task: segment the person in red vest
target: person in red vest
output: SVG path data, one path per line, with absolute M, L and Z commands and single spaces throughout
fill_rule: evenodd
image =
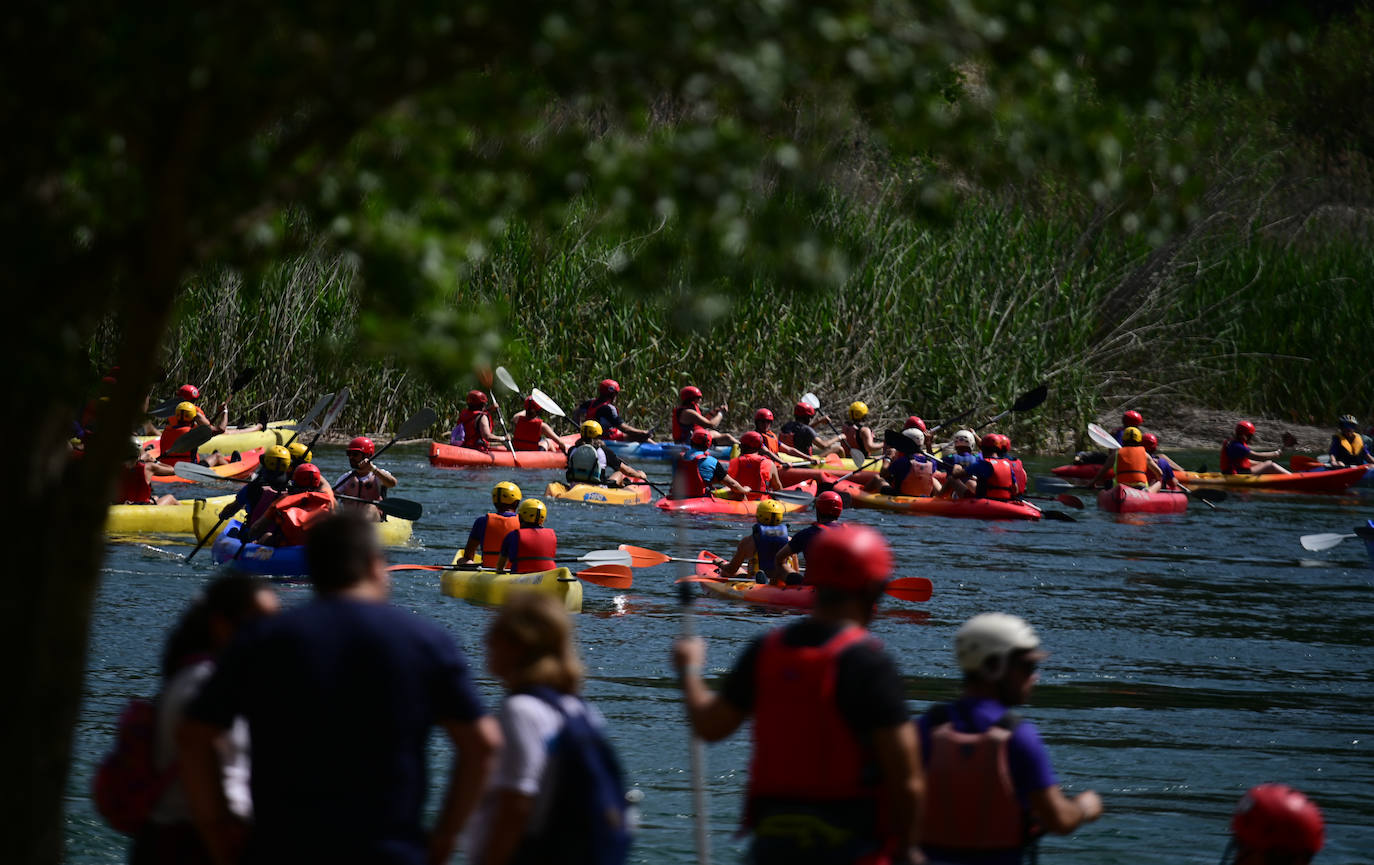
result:
M 1144 443 L 1144 436 L 1139 428 L 1130 425 L 1122 431 L 1120 439 L 1123 445 L 1116 450 L 1115 455 L 1102 465 L 1089 486 L 1094 489 L 1110 469 L 1113 473 L 1113 483 L 1106 486 L 1119 484 L 1141 489 L 1157 490 L 1163 481 L 1162 471 L 1150 455 Z
M 331 489 L 324 482 L 318 467 L 311 463 L 305 463 L 294 469 L 288 494 L 274 500 L 262 517 L 239 537 L 245 543 L 254 541 L 267 546 L 296 546 L 304 544 L 310 528 L 333 512 L 336 506 L 336 500 Z
M 596 420 L 604 430 L 604 439 L 612 441 L 621 440 L 633 442 L 653 441 L 652 431 L 637 428 L 625 422 L 621 417 L 615 403 L 621 390 L 619 383 L 612 379 L 606 379 L 599 382 L 597 398 L 581 403 L 573 413 L 573 420 L 580 424 L 586 420 Z
M 764 440 L 757 431 L 749 431 L 741 437 L 739 447 L 741 453 L 730 461 L 727 471 L 728 475 L 750 490 L 757 492 L 765 490 L 780 490 L 782 486 L 775 467 L 775 463 L 764 451 Z
M 1320 809 L 1300 791 L 1281 784 L 1270 783 L 1251 787 L 1237 805 L 1231 822 L 1232 836 L 1222 860 L 1225 865 L 1308 865 L 1325 844 L 1324 821 Z
M 540 415 L 541 409 L 532 397 L 527 397 L 523 409 L 512 417 L 510 432 L 514 449 L 518 451 L 559 450 L 566 454 L 568 449 L 556 432 Z M 545 447 L 544 440 L 552 442 L 552 447 Z
M 509 565 L 512 574 L 535 573 L 556 568 L 555 560 L 557 544 L 556 532 L 552 529 L 542 527 L 548 514 L 546 505 L 538 499 L 522 501 L 517 511 L 520 525 L 518 529 L 507 534 L 502 543 L 496 566 L 497 573 L 504 573 Z
M 474 522 L 463 550 L 455 560 L 455 565 L 484 564 L 490 568 L 498 560 L 502 543 L 509 533 L 519 528 L 517 509 L 522 499 L 522 491 L 515 483 L 508 481 L 497 482 L 492 489 L 491 496 L 495 510 L 478 517 Z
M 184 401 L 177 405 L 159 439 L 159 461 L 170 466 L 183 461 L 191 461 L 212 467 L 230 462 L 229 458 L 217 452 L 202 456 L 191 452 L 177 452 L 177 441 L 188 432 L 202 426 L 207 426 L 217 434 L 224 433 L 223 427 L 209 423 L 192 402 Z
M 149 457 L 135 444 L 130 444 L 131 452 L 122 469 L 112 503 L 138 505 L 148 504 L 163 505 L 172 505 L 177 503 L 175 496 L 168 494 L 155 496 L 150 483 L 154 477 L 175 476 L 174 469 Z
M 493 430 L 490 412 L 487 410 L 488 396 L 480 390 L 470 390 L 466 397 L 466 409 L 461 412 L 451 433 L 449 444 L 489 452 L 493 443 L 501 444 L 507 441 L 505 437 L 496 435 Z
M 679 444 L 688 444 L 692 434 L 698 428 L 708 430 L 712 437 L 711 445 L 738 444 L 736 437 L 726 432 L 720 432 L 718 428 L 728 410 L 728 404 L 718 405 L 710 416 L 703 413 L 701 406 L 703 395 L 700 389 L 693 385 L 689 385 L 682 388 L 679 395 L 679 404 L 674 408 L 670 419 L 673 441 Z
M 1290 474 L 1289 470 L 1272 460 L 1282 455 L 1282 447 L 1276 450 L 1260 452 L 1252 450 L 1249 443 L 1256 433 L 1256 426 L 1251 421 L 1241 421 L 1236 424 L 1233 438 L 1224 440 L 1219 456 L 1220 469 L 1223 474 Z M 1250 457 L 1261 458 L 1263 462 L 1254 463 Z
M 774 462 L 782 462 L 776 458 L 776 454 L 783 453 L 811 461 L 812 457 L 788 443 L 782 441 L 777 433 L 773 432 L 771 428 L 775 418 L 774 414 L 769 408 L 758 408 L 754 416 L 755 431 L 762 437 L 766 453 L 775 455 Z
M 905 687 L 894 660 L 865 630 L 894 567 L 890 548 L 878 532 L 862 525 L 843 525 L 822 532 L 808 551 L 808 582 L 817 586 L 812 614 L 771 631 L 750 645 L 735 663 L 719 692 L 710 691 L 701 677 L 707 649 L 700 637 L 676 641 L 671 658 L 678 671 L 691 727 L 703 739 L 712 743 L 730 735 L 752 716 L 753 750 L 743 824 L 752 835 L 749 861 L 758 865 L 810 862 L 876 865 L 922 861 L 915 847 L 924 786 L 915 729 L 907 713 Z

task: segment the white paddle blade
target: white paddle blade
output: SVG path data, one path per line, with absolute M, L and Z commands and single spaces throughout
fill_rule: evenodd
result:
M 538 388 L 532 388 L 530 396 L 541 409 L 554 416 L 561 417 L 566 417 L 565 413 L 559 405 Z
M 510 373 L 502 366 L 495 367 L 495 377 L 504 387 L 513 392 L 518 392 L 519 389 Z
M 1355 538 L 1355 534 L 1322 533 L 1304 536 L 1300 537 L 1301 546 L 1310 551 L 1322 551 L 1336 546 L 1346 539 Z
M 627 567 L 631 566 L 633 560 L 630 553 L 622 550 L 611 550 L 594 550 L 579 557 L 578 561 L 593 563 L 597 565 L 622 565 Z
M 1119 449 L 1121 445 L 1112 434 L 1108 432 L 1102 427 L 1094 423 L 1088 425 L 1088 432 L 1091 439 L 1099 446 L 1108 450 L 1114 450 Z
M 799 401 L 813 409 L 818 409 L 821 403 L 814 393 L 806 392 Z

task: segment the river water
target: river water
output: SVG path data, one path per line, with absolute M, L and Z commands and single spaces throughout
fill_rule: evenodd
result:
M 1247 787 L 1278 780 L 1308 792 L 1324 810 L 1329 838 L 1320 863 L 1374 862 L 1374 570 L 1360 540 L 1320 553 L 1304 552 L 1297 540 L 1302 533 L 1343 532 L 1374 514 L 1374 500 L 1364 495 L 1232 496 L 1214 512 L 1195 501 L 1185 515 L 1122 518 L 1098 512 L 1090 495 L 1076 522 L 995 523 L 850 510 L 845 517 L 879 527 L 893 544 L 901 575 L 930 577 L 935 587 L 931 601 L 918 605 L 887 599 L 872 629 L 899 661 L 913 713 L 954 695 L 959 687 L 950 644 L 957 626 L 979 611 L 1007 611 L 1029 619 L 1051 653 L 1025 714 L 1040 728 L 1066 792 L 1097 789 L 1107 806 L 1104 818 L 1071 836 L 1044 839 L 1043 860 L 1070 863 L 1217 863 L 1223 851 L 1231 807 Z M 631 860 L 646 863 L 695 862 L 687 738 L 667 650 L 681 623 L 673 581 L 691 566 L 671 564 L 637 571 L 633 590 L 620 593 L 589 585 L 577 627 L 589 678 L 585 693 L 607 717 L 630 783 L 644 792 L 641 829 Z M 215 570 L 206 551 L 187 566 L 185 543 L 163 538 L 109 545 L 103 583 L 95 608 L 83 710 L 77 725 L 68 801 L 68 862 L 122 862 L 126 844 L 95 815 L 87 795 L 94 764 L 110 745 L 116 713 L 128 696 L 153 694 L 162 639 L 187 601 Z M 412 547 L 390 551 L 394 562 L 445 562 L 486 507 L 492 483 L 513 478 L 529 497 L 561 473 L 433 470 L 420 446 L 393 448 L 385 462 L 402 480 L 396 494 L 425 504 Z M 627 542 L 686 557 L 706 548 L 727 555 L 748 523 L 697 517 L 673 518 L 652 507 L 623 508 L 551 501 L 548 525 L 558 530 L 561 551 L 577 553 Z M 441 623 L 467 650 L 492 707 L 501 691 L 483 667 L 481 636 L 494 611 L 439 595 L 437 573 L 401 572 L 394 576 L 393 602 Z M 709 823 L 715 861 L 737 862 L 743 845 L 734 835 L 748 763 L 747 730 L 707 750 Z M 754 635 L 784 622 L 789 614 L 704 598 L 696 603 L 698 627 L 709 643 L 708 674 L 723 672 Z M 341 451 L 321 453 L 326 476 L 345 467 Z M 306 600 L 308 588 L 280 586 L 287 604 Z M 1059 461 L 1027 460 L 1033 476 Z M 437 738 L 432 768 L 445 766 Z

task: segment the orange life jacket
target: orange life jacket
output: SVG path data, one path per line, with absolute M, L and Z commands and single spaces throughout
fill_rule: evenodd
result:
M 159 444 L 160 461 L 170 465 L 183 461 L 195 461 L 195 454 L 177 454 L 174 449 L 175 442 L 199 424 L 195 419 L 190 420 L 182 420 L 171 423 L 165 428 L 160 437 Z
M 280 534 L 281 541 L 277 546 L 293 546 L 305 544 L 308 529 L 328 516 L 334 508 L 335 502 L 332 492 L 318 491 L 296 493 L 278 498 L 272 504 L 269 511 L 273 516 Z
M 1134 445 L 1126 445 L 1117 450 L 1114 468 L 1115 483 L 1141 488 L 1148 486 L 1147 466 L 1149 458 L 1144 446 Z
M 520 528 L 518 516 L 514 513 L 501 514 L 495 513 L 488 513 L 485 531 L 481 546 L 481 557 L 480 561 L 490 567 L 494 567 L 499 557 L 501 546 L 507 534 Z
M 770 430 L 765 432 L 760 433 L 764 440 L 765 445 L 769 451 L 775 454 L 779 453 L 779 439 L 778 435 Z

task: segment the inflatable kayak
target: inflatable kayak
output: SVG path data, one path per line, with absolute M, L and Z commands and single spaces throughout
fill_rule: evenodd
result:
M 1071 464 L 1054 467 L 1051 471 L 1055 476 L 1072 480 L 1078 480 L 1091 481 L 1100 469 L 1102 465 L 1084 464 Z M 1113 478 L 1114 472 L 1109 468 L 1104 477 L 1107 481 Z
M 840 474 L 858 469 L 863 465 L 868 465 L 869 469 L 881 468 L 881 455 L 870 457 L 871 465 L 868 459 L 856 465 L 851 458 L 830 454 L 826 455 L 819 464 L 809 460 L 792 456 L 787 454 L 780 454 L 779 458 L 789 467 L 798 468 L 817 468 L 827 471 L 834 471 Z
M 241 452 L 278 445 L 283 445 L 295 435 L 294 420 L 269 422 L 268 429 L 260 431 L 228 432 L 212 437 L 198 448 L 198 454 L 207 454 L 218 452 L 227 454 L 237 450 Z M 141 436 L 134 439 L 140 446 L 145 447 L 150 443 L 156 445 L 160 440 L 160 436 Z
M 836 486 L 836 491 L 849 494 L 853 507 L 937 516 L 991 520 L 1041 520 L 1041 509 L 1026 501 L 1005 501 L 983 498 L 951 498 L 924 496 L 916 497 L 865 492 L 860 486 L 849 481 L 841 481 Z
M 186 500 L 170 505 L 113 505 L 108 508 L 105 530 L 108 534 L 120 535 L 129 534 L 193 534 L 198 538 L 204 537 L 213 527 L 219 518 L 219 511 L 233 500 L 232 494 L 206 499 Z
M 822 483 L 833 484 L 848 473 L 843 471 L 814 467 L 809 468 L 799 465 L 793 466 L 779 467 L 778 472 L 780 480 L 784 485 L 794 484 L 809 480 L 813 480 Z M 863 470 L 851 473 L 847 479 L 862 485 L 879 476 L 876 470 Z
M 603 445 L 631 464 L 648 461 L 673 462 L 681 458 L 687 449 L 685 445 L 656 442 L 633 442 L 604 439 Z M 732 446 L 720 446 L 711 448 L 711 455 L 723 460 L 731 456 Z
M 1348 468 L 1318 471 L 1297 472 L 1289 474 L 1223 474 L 1215 472 L 1200 473 L 1180 471 L 1175 473 L 1178 481 L 1186 486 L 1199 486 L 1228 487 L 1249 491 L 1300 492 L 1341 492 L 1360 482 L 1366 471 L 1363 465 Z
M 1112 513 L 1155 513 L 1159 514 L 1182 513 L 1186 510 L 1188 497 L 1182 490 L 1162 490 L 1152 493 L 1148 491 L 1127 486 L 1115 485 L 1099 492 L 1096 500 L 1100 510 Z
M 583 484 L 576 484 L 570 487 L 554 481 L 545 488 L 545 497 L 565 500 L 604 504 L 627 505 L 648 504 L 652 499 L 652 490 L 647 484 L 635 484 L 622 488 Z
M 751 499 L 740 500 L 716 496 L 680 499 L 661 498 L 654 502 L 655 506 L 666 511 L 702 514 L 732 515 L 754 517 L 760 499 L 768 497 L 764 495 L 756 495 Z M 815 496 L 816 491 L 816 481 L 808 481 L 786 488 Z M 808 505 L 790 501 L 778 500 L 784 506 L 786 514 L 805 509 Z
M 237 532 L 243 525 L 236 519 L 228 522 L 211 546 L 211 557 L 216 564 L 232 563 L 234 568 L 247 573 L 271 576 L 305 576 L 308 572 L 305 559 L 305 549 L 304 545 L 275 547 L 252 543 L 242 544 L 237 537 L 230 536 L 230 531 Z M 240 547 L 245 547 L 240 554 Z
M 527 451 L 518 450 L 513 453 L 503 447 L 488 452 L 432 441 L 429 453 L 430 465 L 441 468 L 484 467 L 498 466 L 529 469 L 566 468 L 566 456 L 560 451 L 531 450 Z M 577 441 L 578 435 L 563 436 L 564 443 L 570 445 Z
M 785 586 L 758 583 L 752 579 L 730 579 L 720 578 L 720 567 L 729 561 L 708 551 L 702 551 L 697 558 L 713 560 L 711 563 L 700 563 L 695 566 L 695 576 L 710 580 L 697 583 L 705 594 L 724 599 L 742 601 L 774 606 L 808 609 L 814 606 L 816 587 L 807 585 Z
M 568 612 L 580 612 L 582 607 L 583 589 L 581 582 L 565 567 L 525 574 L 497 574 L 493 571 L 455 570 L 442 572 L 440 583 L 441 594 L 482 604 L 500 605 L 511 592 L 538 592 L 559 598 Z
M 264 452 L 264 448 L 256 448 L 249 451 L 240 452 L 238 461 L 227 463 L 220 466 L 212 467 L 209 470 L 226 479 L 248 479 L 257 471 L 261 457 Z M 173 475 L 166 476 L 153 476 L 152 483 L 195 483 L 192 480 Z

